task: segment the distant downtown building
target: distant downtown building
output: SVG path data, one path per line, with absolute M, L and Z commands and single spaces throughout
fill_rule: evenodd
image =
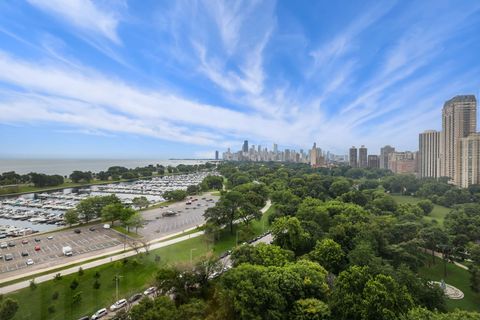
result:
M 354 168 L 358 167 L 358 161 L 357 163 L 358 158 L 357 153 L 357 148 L 354 146 L 352 146 L 349 150 L 349 165 Z
M 380 151 L 380 168 L 383 169 L 389 169 L 388 164 L 388 158 L 389 154 L 395 152 L 395 148 L 390 146 L 391 145 L 387 145 L 383 147 L 382 147 Z
M 380 163 L 380 159 L 378 155 L 368 155 L 368 168 L 379 168 Z
M 460 140 L 476 132 L 476 99 L 474 95 L 459 95 L 445 102 L 442 112 L 442 130 L 440 144 L 440 175 L 452 178 L 455 185 L 461 185 L 460 176 L 460 172 L 457 176 L 456 172 L 460 169 L 461 156 L 460 147 Z
M 419 134 L 419 176 L 422 178 L 430 177 L 432 178 L 436 178 L 440 177 L 440 139 L 441 133 L 438 131 L 432 130 L 428 130 Z
M 248 144 L 248 140 L 245 140 L 242 147 L 242 152 L 245 153 L 245 154 L 249 152 Z
M 367 148 L 363 145 L 359 148 L 358 157 L 358 166 L 361 168 L 367 168 L 368 164 Z
M 215 152 L 215 160 L 219 160 L 219 152 L 217 149 Z
M 459 157 L 455 180 L 456 184 L 461 187 L 466 188 L 473 184 L 480 184 L 480 133 L 471 133 L 468 137 L 460 139 L 458 154 Z

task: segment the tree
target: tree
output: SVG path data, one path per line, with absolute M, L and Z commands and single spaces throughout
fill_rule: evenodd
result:
M 313 298 L 309 298 L 307 299 L 303 299 L 297 300 L 294 304 L 292 313 L 290 319 L 295 320 L 327 320 L 331 319 L 330 316 L 330 310 L 327 304 L 320 300 Z
M 199 185 L 190 185 L 188 186 L 186 191 L 188 195 L 194 195 L 200 192 L 200 189 Z
M 144 196 L 140 196 L 142 197 L 136 197 L 132 199 L 132 203 L 136 206 L 141 209 L 143 208 L 147 208 L 148 207 L 150 203 L 146 197 Z
M 235 248 L 231 255 L 231 258 L 233 266 L 237 266 L 243 263 L 253 264 L 267 266 L 282 266 L 292 261 L 293 261 L 294 255 L 293 251 L 282 249 L 281 247 L 274 245 L 269 245 L 262 243 L 257 244 L 259 245 L 243 245 Z
M 73 290 L 75 290 L 79 285 L 79 283 L 77 279 L 75 279 L 77 278 L 73 279 L 70 285 L 70 289 Z
M 88 223 L 92 219 L 100 217 L 103 207 L 110 204 L 116 204 L 121 203 L 119 198 L 114 195 L 108 196 L 97 196 L 91 197 L 84 199 L 78 203 L 76 208 L 79 215 L 81 217 Z
M 248 226 L 251 221 L 255 219 L 260 219 L 262 215 L 261 211 L 254 205 L 249 202 L 244 201 L 240 206 L 238 210 L 238 217 L 243 220 L 244 224 Z
M 129 225 L 129 221 L 131 222 L 138 223 L 142 221 L 138 218 L 136 218 L 132 220 L 130 220 L 136 213 L 136 211 L 130 208 L 123 208 L 120 212 L 119 220 L 121 221 L 123 226 L 128 228 L 127 229 L 128 231 L 131 225 Z
M 10 298 L 4 298 L 3 295 L 0 295 L 0 319 L 5 320 L 9 320 L 13 319 L 19 307 L 18 302 Z
M 325 299 L 329 290 L 325 280 L 327 273 L 323 268 L 316 263 L 309 261 L 302 260 L 282 267 L 271 266 L 267 267 L 258 265 L 242 264 L 226 273 L 219 279 L 216 296 L 218 307 L 215 311 L 217 318 L 228 319 L 285 319 L 289 312 L 293 309 L 293 305 L 297 300 L 310 298 Z
M 78 211 L 75 209 L 70 209 L 65 212 L 64 217 L 65 221 L 70 227 L 74 224 L 78 223 L 79 222 L 79 218 Z
M 77 171 L 73 171 L 71 175 L 70 173 L 70 178 L 73 182 L 77 183 L 81 181 L 87 182 L 87 183 L 91 181 L 92 179 L 92 173 L 90 172 L 84 172 L 76 170 Z
M 163 196 L 166 200 L 171 201 L 180 201 L 184 200 L 187 196 L 187 192 L 184 190 L 171 190 L 173 191 L 168 191 L 164 192 Z
M 423 211 L 425 215 L 429 215 L 432 211 L 434 207 L 434 206 L 431 200 L 426 199 L 418 202 L 417 204 Z
M 207 188 L 207 190 L 213 189 L 220 190 L 223 188 L 223 184 L 224 178 L 220 176 L 216 176 L 210 175 L 203 179 L 202 184 L 205 184 Z
M 154 299 L 143 299 L 137 304 L 133 306 L 129 314 L 131 319 L 140 320 L 156 320 L 173 319 L 177 319 L 177 311 L 174 303 L 169 297 L 165 296 L 159 296 Z
M 312 250 L 309 254 L 310 259 L 317 262 L 329 271 L 333 273 L 338 273 L 345 262 L 345 254 L 342 249 L 340 245 L 333 240 L 328 238 L 317 242 L 317 243 L 313 251 Z
M 134 227 L 135 229 L 135 233 L 138 233 L 138 228 L 143 228 L 145 223 L 145 221 L 143 217 L 139 212 L 135 212 L 127 221 L 126 224 L 130 227 Z
M 341 195 L 350 191 L 351 184 L 350 183 L 348 180 L 341 178 L 333 182 L 329 190 L 332 196 L 335 197 L 341 196 Z
M 398 284 L 392 277 L 381 274 L 375 276 L 371 275 L 368 267 L 353 266 L 348 269 L 340 273 L 335 282 L 335 289 L 331 297 L 331 305 L 333 318 L 341 320 L 355 320 L 398 319 L 398 317 L 407 313 L 409 309 L 413 307 L 412 299 L 405 287 Z
M 413 302 L 411 297 L 405 287 L 401 287 L 392 277 L 380 274 L 369 280 L 368 280 L 363 289 L 362 313 L 362 318 L 366 320 L 374 320 L 379 319 L 390 320 L 394 320 L 398 319 L 398 315 L 406 314 L 409 309 L 413 307 Z
M 296 253 L 297 255 L 303 252 L 308 235 L 305 232 L 301 226 L 300 221 L 295 217 L 281 217 L 274 221 L 271 232 L 273 237 L 273 244 L 277 245 L 285 249 L 290 250 Z
M 109 204 L 105 206 L 101 209 L 101 214 L 102 220 L 107 221 L 111 221 L 111 224 L 113 227 L 115 220 L 121 219 L 120 218 L 124 209 L 124 206 L 120 203 L 112 203 L 114 204 Z
M 183 319 L 196 320 L 204 320 L 207 315 L 207 307 L 206 303 L 202 300 L 193 298 L 194 299 L 190 299 L 188 303 L 180 305 L 178 308 L 178 315 L 177 319 L 179 320 Z

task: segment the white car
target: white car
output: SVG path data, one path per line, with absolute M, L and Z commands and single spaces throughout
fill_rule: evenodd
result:
M 51 240 L 55 237 L 51 236 L 48 236 L 47 239 L 49 240 Z
M 35 262 L 31 259 L 28 259 L 26 262 L 26 264 L 27 266 L 35 264 L 33 263 Z
M 105 229 L 110 229 L 110 224 L 104 224 L 103 227 Z
M 116 302 L 110 307 L 110 311 L 115 311 L 124 307 L 127 305 L 127 300 L 125 299 L 121 299 Z
M 152 294 L 156 291 L 156 287 L 151 287 L 147 289 L 142 293 L 146 296 Z
M 0 248 L 7 248 L 7 246 L 8 246 L 6 242 L 2 242 L 0 245 Z
M 96 313 L 91 316 L 91 320 L 94 320 L 99 319 L 108 314 L 108 312 L 106 308 L 101 308 L 103 309 L 98 310 Z

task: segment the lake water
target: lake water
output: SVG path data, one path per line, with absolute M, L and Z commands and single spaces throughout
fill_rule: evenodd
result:
M 11 171 L 14 171 L 20 174 L 26 174 L 31 172 L 35 172 L 49 174 L 58 174 L 64 176 L 68 176 L 75 170 L 96 172 L 105 171 L 112 166 L 121 166 L 129 168 L 141 167 L 158 164 L 165 166 L 176 166 L 180 164 L 192 165 L 205 163 L 205 160 L 160 160 L 111 159 L 0 159 L 0 173 Z

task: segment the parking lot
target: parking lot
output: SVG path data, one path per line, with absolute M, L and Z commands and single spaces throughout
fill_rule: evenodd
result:
M 0 242 L 12 243 L 16 245 L 0 249 L 0 278 L 13 275 L 14 271 L 21 272 L 25 272 L 22 268 L 31 271 L 65 263 L 81 258 L 88 257 L 89 253 L 96 254 L 103 251 L 106 251 L 113 247 L 123 244 L 123 237 L 115 231 L 108 229 L 103 229 L 101 225 L 96 225 L 94 231 L 89 230 L 90 226 L 86 227 L 79 227 L 80 233 L 75 233 L 72 229 L 45 234 L 32 235 L 25 237 L 17 238 L 1 239 Z M 63 254 L 62 248 L 66 246 L 70 246 L 73 252 L 73 256 L 68 257 Z M 10 253 L 13 257 L 11 261 L 6 261 L 5 256 Z M 27 266 L 26 261 L 31 258 L 35 264 Z M 35 250 L 35 246 L 39 246 L 39 250 Z M 22 253 L 29 254 L 22 257 Z M 22 241 L 29 242 L 24 244 Z
M 213 207 L 219 198 L 218 196 L 206 195 L 201 196 L 195 196 L 186 200 L 172 204 L 167 207 L 148 210 L 143 212 L 143 216 L 147 223 L 144 227 L 138 230 L 139 233 L 148 240 L 154 239 L 185 230 L 192 227 L 203 224 L 204 220 L 203 214 L 208 207 Z M 170 210 L 173 211 L 176 215 L 168 216 L 162 216 Z M 191 202 L 191 204 L 187 204 L 187 202 Z
M 125 241 L 125 237 L 114 230 L 108 229 L 103 229 L 102 224 L 94 225 L 95 231 L 89 230 L 91 226 L 78 227 L 81 233 L 75 233 L 73 229 L 69 229 L 45 234 L 36 234 L 19 238 L 0 239 L 0 243 L 14 243 L 16 246 L 7 246 L 7 248 L 0 248 L 0 279 L 32 271 L 55 266 L 100 254 L 106 254 L 114 250 L 123 248 Z M 142 215 L 146 221 L 144 228 L 138 229 L 139 234 L 149 241 L 175 233 L 203 224 L 204 220 L 203 214 L 207 208 L 213 207 L 218 200 L 219 196 L 204 195 L 191 197 L 184 201 L 178 202 L 165 207 L 143 211 Z M 73 256 L 68 257 L 63 254 L 62 249 L 66 246 L 70 246 L 73 252 Z M 11 254 L 13 259 L 7 262 L 5 258 L 6 254 Z M 33 265 L 26 265 L 28 259 L 33 259 Z M 164 216 L 169 211 L 175 215 Z M 37 246 L 41 247 L 38 251 L 34 249 Z M 29 254 L 22 257 L 22 253 Z M 24 244 L 24 240 L 28 242 Z

